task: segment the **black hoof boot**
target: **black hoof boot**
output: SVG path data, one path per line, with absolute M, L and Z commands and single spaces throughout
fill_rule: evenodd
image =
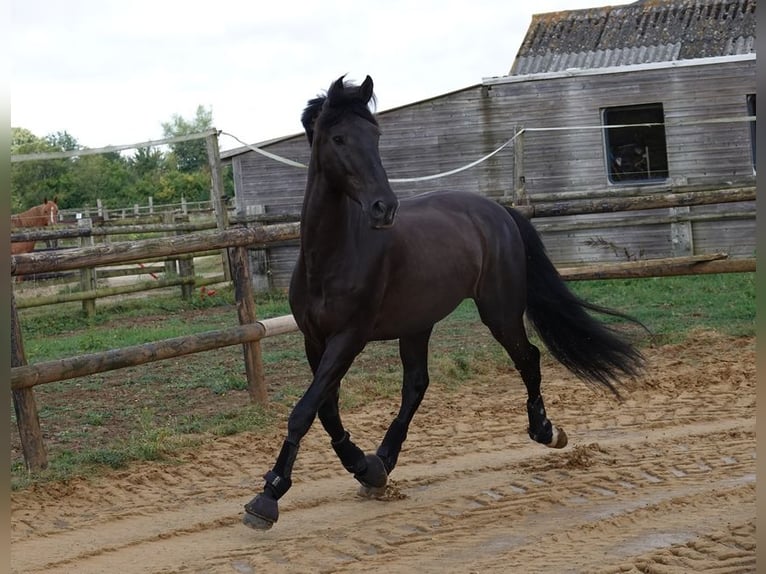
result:
M 383 461 L 376 454 L 369 454 L 365 456 L 366 468 L 364 471 L 356 474 L 353 476 L 362 484 L 358 492 L 360 496 L 372 498 L 380 496 L 385 492 L 388 476 Z
M 562 448 L 566 446 L 568 442 L 567 434 L 562 429 L 557 427 L 551 423 L 546 414 L 542 397 L 538 396 L 534 401 L 528 401 L 527 406 L 530 425 L 528 431 L 530 438 L 535 441 L 551 448 Z
M 258 495 L 245 506 L 245 513 L 243 517 L 243 524 L 251 528 L 258 530 L 269 530 L 277 520 L 279 516 L 278 503 L 276 499 L 262 493 Z

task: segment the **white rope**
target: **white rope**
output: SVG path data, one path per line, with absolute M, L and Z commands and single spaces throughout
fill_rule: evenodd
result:
M 249 149 L 273 160 L 290 166 L 307 169 L 308 166 L 299 162 L 277 155 L 252 145 L 246 143 L 237 137 L 225 131 L 221 131 L 220 134 L 230 137 Z
M 514 134 L 510 139 L 488 154 L 466 165 L 447 171 L 425 176 L 406 178 L 389 178 L 389 182 L 396 183 L 408 183 L 432 180 L 453 175 L 472 168 L 494 156 L 514 141 L 517 137 L 526 132 L 562 131 L 569 130 L 601 130 L 644 127 L 675 126 L 737 122 L 741 121 L 750 122 L 756 121 L 756 116 L 740 116 L 738 117 L 731 117 L 713 118 L 705 120 L 696 120 L 660 122 L 625 124 L 574 126 L 546 127 L 538 128 L 523 128 Z M 287 165 L 307 169 L 306 165 L 283 157 L 246 143 L 232 134 L 222 131 L 221 134 L 231 137 L 249 149 L 271 159 Z
M 521 133 L 522 133 L 523 129 L 493 151 L 479 159 L 461 167 L 448 171 L 421 177 L 405 178 L 389 178 L 389 182 L 398 183 L 425 181 L 448 176 L 467 170 L 487 160 L 499 152 L 514 141 Z M 225 135 L 232 138 L 247 148 L 273 160 L 291 166 L 307 169 L 306 165 L 272 153 L 252 145 L 246 143 L 237 137 L 227 132 L 221 131 L 221 135 Z
M 407 178 L 389 178 L 389 182 L 401 183 L 408 182 L 414 182 L 431 180 L 452 175 L 471 168 L 487 160 L 499 152 L 514 141 L 523 131 L 523 129 L 513 135 L 513 137 L 508 140 L 496 149 L 481 158 L 461 167 L 448 171 L 426 176 Z

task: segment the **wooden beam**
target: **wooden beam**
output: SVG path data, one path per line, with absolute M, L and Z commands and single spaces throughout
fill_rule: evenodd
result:
M 26 297 L 19 300 L 18 305 L 20 309 L 56 304 L 75 302 L 121 295 L 186 284 L 200 287 L 203 283 L 197 284 L 193 278 L 177 278 L 161 278 L 156 280 L 144 281 L 129 285 L 110 287 L 52 295 Z M 212 281 L 208 281 L 204 284 L 223 282 L 223 275 L 218 275 Z
M 228 220 L 228 212 L 223 202 L 223 183 L 222 170 L 218 143 L 217 134 L 211 134 L 205 140 L 207 154 L 211 177 L 211 202 L 213 206 L 218 230 L 223 231 L 229 227 Z M 232 277 L 229 269 L 228 252 L 222 248 L 221 255 L 225 278 L 228 280 Z
M 531 196 L 532 205 L 512 206 L 529 218 L 617 212 L 665 208 L 683 206 L 706 205 L 720 203 L 751 201 L 756 199 L 756 187 L 743 187 L 737 188 L 703 191 L 649 194 L 641 196 L 613 197 L 598 199 L 591 199 L 565 200 L 550 202 L 535 202 L 535 197 Z M 511 206 L 507 200 L 497 199 L 501 204 Z
M 91 149 L 83 149 L 59 152 L 50 152 L 26 154 L 11 154 L 11 163 L 40 160 L 59 159 L 116 152 L 131 149 L 150 147 L 200 139 L 207 137 L 212 134 L 216 134 L 218 131 L 212 128 L 200 133 L 161 139 L 162 140 L 150 140 L 138 143 L 121 145 L 114 145 Z
M 291 314 L 229 329 L 212 331 L 97 353 L 21 366 L 11 369 L 11 388 L 15 390 L 28 388 L 41 384 L 64 380 L 191 354 L 243 343 L 296 330 L 297 326 Z
M 13 231 L 11 235 L 11 242 L 32 241 L 38 241 L 50 239 L 63 239 L 96 236 L 124 235 L 146 233 L 174 233 L 179 231 L 194 232 L 216 229 L 216 224 L 212 221 L 201 223 L 157 224 L 113 226 L 97 226 L 90 228 L 81 228 L 69 227 L 40 229 L 35 231 Z M 110 220 L 111 224 L 120 220 Z
M 34 392 L 32 388 L 12 388 L 12 398 L 25 462 L 29 471 L 35 472 L 45 469 L 48 465 L 47 453 L 43 439 Z M 11 301 L 11 368 L 21 368 L 27 365 L 23 344 L 21 331 L 15 304 L 15 299 L 12 294 Z
M 260 246 L 275 241 L 294 239 L 300 237 L 300 223 L 287 223 L 253 228 L 239 228 L 209 233 L 200 233 L 128 242 L 120 242 L 79 249 L 12 255 L 11 260 L 11 274 L 16 275 L 77 269 L 91 266 L 130 262 L 155 257 L 164 257 L 208 250 L 218 250 L 232 246 Z
M 246 325 L 256 323 L 257 319 L 247 249 L 241 246 L 229 248 L 229 263 L 235 290 L 235 297 L 238 316 L 240 325 Z M 255 340 L 242 343 L 249 392 L 252 402 L 262 405 L 266 405 L 268 401 L 260 340 Z
M 756 268 L 756 258 L 740 259 L 728 259 L 728 255 L 723 253 L 715 254 L 666 258 L 616 263 L 572 267 L 559 269 L 560 275 L 566 280 L 590 280 L 651 277 L 702 274 L 747 272 L 754 272 Z

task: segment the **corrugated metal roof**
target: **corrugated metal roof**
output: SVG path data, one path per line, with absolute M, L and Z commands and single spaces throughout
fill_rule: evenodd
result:
M 691 0 L 683 1 L 643 0 L 626 5 L 539 14 L 534 16 L 509 75 L 560 71 L 572 68 L 584 69 L 754 53 L 756 30 L 756 0 Z

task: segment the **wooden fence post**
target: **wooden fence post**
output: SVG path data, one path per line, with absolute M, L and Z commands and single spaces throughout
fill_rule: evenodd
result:
M 514 143 L 514 196 L 513 200 L 515 205 L 529 205 L 529 198 L 527 194 L 524 164 L 524 142 L 525 132 L 523 128 L 519 128 L 516 133 L 518 134 Z
M 165 278 L 178 277 L 177 259 L 174 258 L 165 260 L 164 264 L 165 270 Z M 168 224 L 175 224 L 178 219 L 176 213 L 169 211 L 163 213 L 163 223 Z
M 223 201 L 223 184 L 222 169 L 217 134 L 213 134 L 205 138 L 206 147 L 211 175 L 211 200 L 215 214 L 218 230 L 223 231 L 228 228 L 228 213 Z M 227 281 L 231 280 L 231 273 L 229 267 L 229 260 L 226 248 L 222 252 L 222 261 L 225 280 Z
M 266 292 L 270 291 L 274 288 L 273 283 L 272 276 L 269 272 L 269 261 L 270 251 L 267 245 L 262 248 L 252 250 L 249 252 L 251 265 L 250 269 L 253 280 L 253 284 L 255 292 Z M 246 216 L 262 215 L 266 213 L 265 205 L 261 204 L 245 205 L 245 212 Z
M 102 199 L 97 199 L 97 215 L 105 221 L 109 221 L 109 216 L 108 211 L 106 207 L 104 207 Z
M 693 255 L 694 254 L 692 221 L 688 219 L 691 210 L 689 206 L 670 207 L 669 214 L 675 220 L 670 224 L 671 246 L 671 254 L 676 257 Z
M 12 390 L 12 396 L 20 437 L 24 459 L 28 470 L 34 472 L 45 469 L 48 465 L 47 452 L 43 441 L 36 401 L 32 387 Z M 23 366 L 27 364 L 23 346 L 21 331 L 15 301 L 15 297 L 12 293 L 11 300 L 11 367 Z
M 96 281 L 95 268 L 91 267 L 81 269 L 80 284 L 81 290 L 84 292 L 94 291 L 96 288 Z M 86 299 L 82 301 L 82 307 L 84 314 L 88 317 L 95 315 L 96 309 L 96 299 Z M 81 247 L 93 246 L 94 243 L 92 234 L 80 237 Z M 92 220 L 89 218 L 82 218 L 78 220 L 78 228 L 92 229 Z
M 256 322 L 256 311 L 253 295 L 252 280 L 249 267 L 247 248 L 243 246 L 228 248 L 229 261 L 235 292 L 236 303 L 240 326 Z M 268 402 L 260 341 L 243 342 L 243 348 L 246 372 L 251 401 L 257 404 L 264 405 Z
M 195 275 L 194 264 L 194 255 L 192 254 L 177 256 L 174 264 L 177 268 L 178 276 L 182 279 L 189 279 L 189 281 L 180 284 L 182 300 L 187 301 L 192 298 L 194 289 L 194 279 Z M 176 236 L 183 236 L 186 232 L 182 230 L 176 231 Z

